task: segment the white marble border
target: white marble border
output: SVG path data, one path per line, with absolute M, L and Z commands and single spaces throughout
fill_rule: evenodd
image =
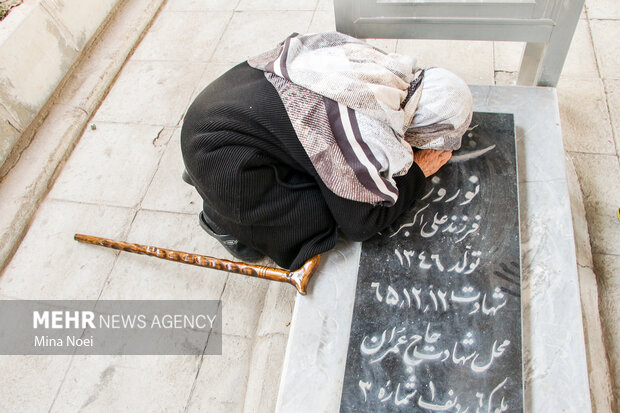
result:
M 521 233 L 524 384 L 525 412 L 591 412 L 591 408 L 573 231 L 564 162 L 564 156 L 557 100 L 555 89 L 522 87 L 472 86 L 476 112 L 514 113 L 517 147 Z M 311 282 L 308 296 L 297 296 L 277 401 L 276 412 L 335 412 L 339 409 L 361 247 L 359 243 L 342 243 L 335 250 L 325 255 L 324 261 Z

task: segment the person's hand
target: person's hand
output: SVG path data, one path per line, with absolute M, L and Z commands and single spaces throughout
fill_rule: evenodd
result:
M 414 162 L 416 162 L 423 172 L 426 178 L 434 174 L 444 165 L 448 162 L 452 155 L 452 151 L 445 151 L 430 149 L 423 149 L 414 153 Z

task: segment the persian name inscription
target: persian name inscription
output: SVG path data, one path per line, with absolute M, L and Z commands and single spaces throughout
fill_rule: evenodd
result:
M 341 405 L 341 412 L 358 411 L 388 412 L 399 411 L 478 413 L 522 411 L 520 267 L 518 200 L 514 129 L 512 115 L 476 113 L 460 150 L 454 153 L 452 160 L 431 179 L 425 194 L 413 210 L 406 214 L 387 231 L 363 244 Z

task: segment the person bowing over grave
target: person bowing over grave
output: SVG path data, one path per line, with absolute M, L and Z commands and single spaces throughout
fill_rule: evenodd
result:
M 412 56 L 384 52 L 362 41 L 337 32 L 302 35 L 293 34 L 273 49 L 235 66 L 204 89 L 189 107 L 182 126 L 181 146 L 185 168 L 183 179 L 194 186 L 204 201 L 198 221 L 204 230 L 219 241 L 233 256 L 245 261 L 255 261 L 267 255 L 282 267 L 297 269 L 308 259 L 333 248 L 339 233 L 354 241 L 366 240 L 389 226 L 423 195 L 426 178 L 447 163 L 453 150 L 457 150 L 472 118 L 472 96 L 465 82 L 443 68 L 419 68 Z

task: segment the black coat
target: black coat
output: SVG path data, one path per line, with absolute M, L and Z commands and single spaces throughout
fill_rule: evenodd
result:
M 360 241 L 365 240 L 389 226 L 421 196 L 425 186 L 425 177 L 415 162 L 406 175 L 395 179 L 400 193 L 398 200 L 391 208 L 343 199 L 330 191 L 322 182 L 298 139 L 277 92 L 261 71 L 253 68 L 245 62 L 230 70 L 208 86 L 191 105 L 184 119 L 181 136 L 181 147 L 186 168 L 204 202 L 204 211 L 222 230 L 271 257 L 279 266 L 296 269 L 308 258 L 334 247 L 338 230 L 351 240 Z

